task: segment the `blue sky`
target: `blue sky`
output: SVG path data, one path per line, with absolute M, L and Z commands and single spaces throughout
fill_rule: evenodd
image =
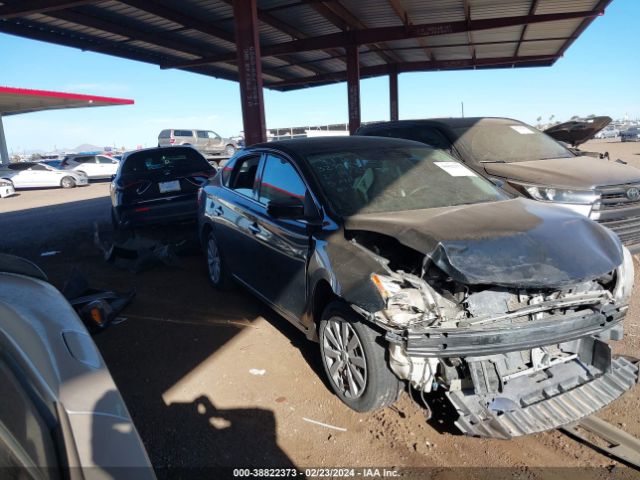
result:
M 83 143 L 132 147 L 156 145 L 160 129 L 170 127 L 188 127 L 212 129 L 225 136 L 238 134 L 242 129 L 238 83 L 172 70 L 161 70 L 156 66 L 0 34 L 0 85 L 130 98 L 135 100 L 135 106 L 129 106 L 42 112 L 4 118 L 9 150 L 18 152 L 35 149 L 72 148 Z M 640 23 L 640 0 L 614 0 L 603 17 L 598 17 L 556 64 L 548 68 L 420 73 L 401 74 L 399 78 L 400 119 L 460 115 L 460 102 L 464 102 L 466 116 L 487 115 L 510 116 L 533 124 L 538 116 L 563 120 L 575 115 L 599 115 L 640 117 L 640 58 L 638 30 Z M 342 83 L 290 92 L 276 92 L 265 89 L 266 118 L 268 128 L 347 122 L 346 85 Z M 361 81 L 362 121 L 388 119 L 388 78 L 383 77 Z

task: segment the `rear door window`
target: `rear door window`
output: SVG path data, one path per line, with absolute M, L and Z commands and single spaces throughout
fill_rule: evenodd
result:
M 279 157 L 272 155 L 267 155 L 264 172 L 262 178 L 258 200 L 262 204 L 266 205 L 271 201 L 282 201 L 294 198 L 304 200 L 306 192 L 306 185 L 291 163 Z
M 193 136 L 193 132 L 190 130 L 174 130 L 174 137 L 191 137 Z
M 159 134 L 159 138 L 164 138 L 162 139 L 169 138 L 170 138 L 170 130 L 164 130 Z
M 399 126 L 370 132 L 374 135 L 412 140 L 417 141 L 438 149 L 449 150 L 452 148 L 451 143 L 437 128 L 425 126 Z
M 207 139 L 208 137 L 207 132 L 205 131 L 197 131 L 197 136 L 198 138 Z
M 229 188 L 251 198 L 254 198 L 254 191 L 256 176 L 257 174 L 261 156 L 259 154 L 242 158 L 236 164 L 231 176 L 229 184 Z
M 105 164 L 111 164 L 113 163 L 113 159 L 109 157 L 102 156 L 98 156 L 97 159 L 98 163 Z

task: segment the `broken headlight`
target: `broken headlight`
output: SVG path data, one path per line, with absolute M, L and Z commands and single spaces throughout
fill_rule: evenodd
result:
M 634 279 L 634 267 L 633 258 L 629 250 L 624 246 L 622 246 L 623 252 L 623 261 L 616 271 L 617 282 L 613 294 L 616 301 L 623 303 L 628 303 L 629 298 L 633 289 Z
M 419 289 L 412 286 L 406 286 L 402 280 L 387 275 L 373 274 L 371 280 L 385 302 L 386 307 L 381 313 L 385 316 L 386 323 L 400 327 L 404 327 L 413 322 L 422 319 L 424 314 L 427 309 L 423 296 Z

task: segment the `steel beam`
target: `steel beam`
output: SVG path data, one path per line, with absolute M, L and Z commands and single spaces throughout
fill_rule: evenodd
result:
M 522 28 L 520 37 L 515 51 L 514 56 L 518 56 L 520 51 L 521 46 L 527 31 L 528 27 L 528 25 L 524 25 Z M 538 5 L 539 1 L 540 0 L 532 0 L 529 12 L 530 15 L 534 15 Z
M 551 14 L 531 15 L 464 21 L 411 25 L 396 27 L 384 27 L 347 31 L 272 45 L 264 46 L 262 50 L 263 56 L 270 56 L 282 54 L 341 47 L 350 43 L 365 44 L 413 38 L 443 35 L 462 32 L 487 30 L 491 29 L 572 19 L 583 18 L 587 19 L 601 14 L 601 10 Z M 165 68 L 181 68 L 225 61 L 229 57 L 224 55 L 217 55 L 190 61 L 180 62 L 165 66 Z
M 347 70 L 346 74 L 347 78 L 348 106 L 349 131 L 352 136 L 360 126 L 361 122 L 360 93 L 360 75 L 358 45 L 349 45 L 346 47 L 347 59 Z
M 0 156 L 1 164 L 5 165 L 9 164 L 9 160 L 10 162 L 7 146 L 6 139 L 4 131 L 2 115 L 0 113 Z
M 509 68 L 517 66 L 545 66 L 553 63 L 557 57 L 546 55 L 538 55 L 536 56 L 484 58 L 478 59 L 406 62 L 395 64 L 386 64 L 364 67 L 360 68 L 360 78 L 365 78 L 389 74 L 392 68 L 396 68 L 398 73 L 411 72 L 467 69 L 472 68 L 487 68 L 498 67 Z M 272 82 L 268 84 L 268 88 L 281 89 L 300 88 L 317 84 L 323 84 L 347 81 L 347 73 L 343 71 L 330 74 L 278 82 Z
M 0 7 L 0 19 L 9 19 L 37 13 L 45 13 L 95 3 L 100 0 L 79 0 L 71 1 L 49 0 L 32 0 L 30 1 L 20 1 L 2 5 Z
M 266 128 L 264 108 L 259 31 L 257 12 L 257 0 L 233 0 L 233 7 L 235 22 L 237 57 L 245 141 L 246 146 L 266 141 Z
M 398 73 L 397 68 L 391 68 L 389 75 L 389 90 L 390 112 L 390 121 L 397 121 L 399 118 L 398 88 Z

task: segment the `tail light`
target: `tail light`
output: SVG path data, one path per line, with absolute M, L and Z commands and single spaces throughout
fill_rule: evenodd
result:
M 170 144 L 174 144 L 176 140 L 174 139 L 176 138 L 170 138 L 169 141 Z

